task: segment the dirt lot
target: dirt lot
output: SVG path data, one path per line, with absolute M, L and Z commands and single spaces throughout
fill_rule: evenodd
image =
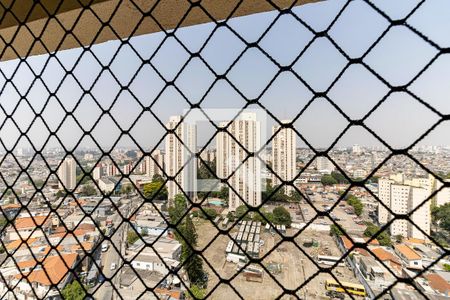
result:
M 299 245 L 300 249 L 290 242 L 284 242 L 263 259 L 263 264 L 267 267 L 276 267 L 273 271 L 273 276 L 279 284 L 264 270 L 263 282 L 249 282 L 241 273 L 232 279 L 231 284 L 245 299 L 272 299 L 282 294 L 283 288 L 296 290 L 307 278 L 314 277 L 296 294 L 301 298 L 326 299 L 324 285 L 326 279 L 331 278 L 330 274 L 320 273 L 314 276 L 318 269 L 301 250 L 313 258 L 318 254 L 338 256 L 340 253 L 333 239 L 328 234 L 307 230 L 294 240 Z M 231 279 L 237 272 L 237 266 L 233 263 L 226 262 L 225 248 L 230 239 L 222 234 L 204 251 L 204 255 L 213 268 L 222 278 Z M 197 231 L 199 235 L 199 248 L 208 243 L 217 233 L 211 224 L 202 222 L 197 224 Z M 261 256 L 266 255 L 282 238 L 276 234 L 275 235 L 265 232 L 260 236 L 264 243 L 262 247 Z M 235 299 L 239 298 L 230 286 L 223 284 L 215 289 L 212 295 L 212 299 Z M 336 268 L 333 272 L 338 278 L 344 281 L 357 282 L 351 270 L 347 266 Z M 219 282 L 218 278 L 209 267 L 205 266 L 209 274 L 208 292 L 214 288 Z M 318 247 L 307 247 L 303 244 L 312 239 L 319 242 Z M 288 296 L 282 299 L 289 299 Z M 291 234 L 288 230 L 287 235 Z

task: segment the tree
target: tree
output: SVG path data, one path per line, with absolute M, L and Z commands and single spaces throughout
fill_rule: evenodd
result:
M 292 222 L 292 219 L 290 214 L 284 207 L 280 206 L 278 206 L 272 211 L 275 224 L 290 226 Z
M 212 208 L 204 208 L 204 211 L 209 218 L 211 219 L 215 219 L 217 216 L 218 215 L 216 210 Z
M 76 176 L 76 182 L 82 184 L 88 183 L 90 181 L 90 177 L 86 175 L 85 177 L 84 173 L 81 173 Z
M 379 235 L 375 237 L 382 246 L 391 246 L 392 244 L 389 234 L 385 231 L 382 231 Z M 374 224 L 367 221 L 366 226 L 367 226 L 363 234 L 367 237 L 374 237 L 376 233 L 380 230 L 380 228 Z
M 0 219 L 0 230 L 3 230 L 4 228 L 7 224 L 7 219 L 5 217 L 1 216 Z
M 197 245 L 198 236 L 194 225 L 189 215 L 185 215 L 188 208 L 186 198 L 181 194 L 175 195 L 173 206 L 169 207 L 169 217 L 172 224 L 179 223 L 176 227 L 175 236 L 182 246 L 181 261 L 183 263 L 191 283 L 202 287 L 206 284 L 205 273 L 203 269 L 203 262 L 201 259 L 193 250 Z
M 56 192 L 56 196 L 57 198 L 64 197 L 67 193 L 63 190 L 58 190 L 57 194 Z
M 321 178 L 321 183 L 324 185 L 333 185 L 338 183 L 336 179 L 332 176 L 328 174 L 324 174 Z
M 197 179 L 214 179 L 216 178 L 214 174 L 208 168 L 208 166 L 211 170 L 215 170 L 215 164 L 212 162 L 202 162 L 201 160 L 199 168 L 197 170 Z
M 397 243 L 402 243 L 402 242 L 404 238 L 401 234 L 397 234 L 399 235 L 394 236 L 394 240 L 395 239 Z
M 85 289 L 82 286 L 79 281 L 75 280 L 71 283 L 67 284 L 61 292 L 63 299 L 68 300 L 80 300 L 85 299 L 86 293 Z
M 238 219 L 242 217 L 248 210 L 247 206 L 243 204 L 236 208 L 235 215 L 236 218 Z M 247 216 L 248 218 L 248 213 L 244 218 L 244 220 Z
M 267 201 L 282 202 L 286 202 L 290 201 L 290 197 L 284 193 L 284 188 L 279 188 L 278 186 L 274 186 L 274 188 L 269 182 L 268 184 L 267 182 L 265 191 L 262 192 L 262 197 L 263 201 L 269 200 Z M 273 191 L 277 190 L 276 191 L 276 192 Z
M 130 245 L 134 244 L 139 238 L 138 234 L 133 230 L 129 230 L 127 234 L 127 243 Z
M 183 225 L 181 228 L 181 232 L 184 238 L 182 244 L 182 254 L 181 258 L 182 262 L 185 262 L 185 268 L 191 282 L 192 283 L 200 287 L 204 287 L 206 282 L 205 277 L 205 273 L 203 269 L 203 262 L 200 257 L 200 256 L 193 252 L 193 248 L 197 246 L 197 242 L 198 236 L 197 234 L 191 218 L 186 217 Z
M 360 199 L 356 197 L 353 195 L 349 194 L 346 198 L 347 203 L 352 206 L 356 215 L 359 216 L 361 215 L 363 211 L 363 207 L 364 207 Z
M 35 181 L 34 179 L 34 183 L 38 189 L 42 188 L 44 184 L 44 180 L 40 179 L 36 179 Z
M 157 173 L 153 175 L 152 180 L 153 182 L 157 181 L 162 182 L 164 182 L 164 178 L 159 174 L 158 175 Z
M 185 292 L 185 294 L 188 299 L 192 299 L 192 296 L 194 297 L 193 299 L 202 299 L 205 297 L 206 293 L 205 289 L 200 288 L 198 285 L 192 284 L 189 289 L 190 293 L 189 292 Z
M 448 264 L 444 263 L 443 266 L 443 267 L 446 272 L 450 272 L 450 264 Z
M 432 210 L 432 219 L 434 224 L 439 226 L 442 230 L 443 229 L 447 231 L 450 231 L 450 203 L 447 203 L 443 205 L 438 207 L 434 207 Z
M 330 227 L 330 236 L 334 236 L 339 237 L 343 235 L 343 230 L 342 232 L 341 228 L 334 224 L 333 223 Z
M 92 196 L 97 194 L 97 190 L 93 185 L 89 184 L 87 185 L 83 185 L 82 189 L 81 190 L 80 194 L 86 196 Z
M 290 197 L 291 201 L 295 202 L 299 202 L 303 200 L 303 198 L 301 194 L 296 190 L 292 190 L 290 194 Z
M 133 186 L 130 184 L 125 184 L 121 186 L 121 188 L 120 193 L 123 194 L 127 195 L 131 193 L 133 190 Z
M 164 181 L 158 181 L 160 180 L 156 181 L 153 181 L 144 185 L 143 189 L 143 193 L 146 199 L 159 200 L 166 200 L 168 195 L 167 187 L 165 186 Z
M 348 183 L 348 181 L 343 174 L 339 173 L 340 172 L 333 171 L 331 174 L 331 175 L 339 184 L 343 184 Z
M 169 217 L 172 224 L 176 224 L 183 216 L 187 209 L 187 203 L 186 199 L 183 194 L 176 194 L 174 198 L 174 205 L 169 207 L 168 211 L 169 213 Z

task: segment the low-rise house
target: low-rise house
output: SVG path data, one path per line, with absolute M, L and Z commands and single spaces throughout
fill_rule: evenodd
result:
M 60 294 L 56 291 L 49 290 L 56 285 L 60 291 L 72 280 L 73 276 L 71 271 L 75 268 L 78 261 L 78 254 L 74 253 L 56 253 L 56 252 L 44 257 L 36 257 L 36 259 L 31 256 L 27 259 L 20 260 L 15 264 L 10 264 L 0 270 L 5 281 L 0 281 L 0 291 L 2 291 L 3 299 L 30 299 L 40 298 L 50 299 Z
M 3 213 L 6 218 L 11 220 L 12 219 L 18 214 L 22 207 L 20 204 L 12 203 L 10 204 L 2 205 L 1 210 L 2 208 Z
M 29 238 L 33 238 L 40 237 L 44 236 L 44 231 L 48 231 L 51 227 L 52 223 L 51 221 L 51 217 L 47 216 L 28 216 L 16 218 L 14 222 L 14 226 L 9 226 L 7 229 L 7 239 L 10 241 L 18 240 L 22 239 L 25 240 Z M 41 227 L 41 229 L 37 229 L 37 225 Z
M 381 247 L 376 247 L 378 248 L 374 248 L 370 249 L 371 253 L 377 258 L 388 268 L 398 276 L 401 276 L 402 272 L 402 264 L 399 258 L 393 253 Z
M 444 277 L 437 273 L 430 273 L 425 275 L 424 276 L 424 277 L 427 281 L 429 286 L 434 290 L 436 294 L 443 296 L 449 297 L 450 295 L 450 284 Z
M 118 181 L 116 178 L 112 177 L 103 177 L 98 180 L 99 189 L 105 193 L 109 193 L 113 191 L 117 191 L 120 190 L 120 182 L 118 185 Z
M 159 235 L 166 236 L 167 234 L 167 223 L 160 217 L 136 217 L 133 223 L 133 227 L 135 228 L 138 233 L 153 236 L 161 236 Z
M 415 270 L 419 270 L 423 268 L 422 261 L 422 257 L 415 251 L 412 248 L 405 244 L 398 244 L 394 246 L 395 251 L 397 254 L 402 260 L 407 268 Z
M 163 258 L 163 262 L 159 257 L 155 255 L 149 254 L 140 254 L 132 260 L 131 264 L 134 269 L 139 270 L 144 270 L 149 271 L 158 272 L 164 275 L 168 273 L 169 269 L 173 269 L 177 268 L 180 263 L 179 261 L 168 258 Z

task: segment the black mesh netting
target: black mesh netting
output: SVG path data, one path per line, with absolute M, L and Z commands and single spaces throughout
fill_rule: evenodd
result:
M 416 146 L 441 131 L 443 144 L 447 143 L 449 112 L 429 99 L 427 89 L 440 90 L 446 81 L 417 85 L 441 64 L 449 50 L 435 33 L 445 30 L 445 22 L 423 26 L 414 26 L 431 1 L 415 1 L 399 4 L 400 18 L 375 1 L 341 1 L 336 11 L 327 10 L 311 18 L 294 0 L 280 6 L 279 1 L 264 0 L 267 21 L 241 24 L 235 20 L 243 6 L 250 7 L 253 1 L 229 1 L 225 18 L 218 20 L 211 11 L 211 1 L 109 1 L 109 12 L 99 11 L 93 2 L 77 0 L 71 17 L 63 13 L 64 1 L 56 1 L 49 12 L 47 1 L 33 1 L 19 17 L 15 8 L 21 1 L 1 1 L 2 19 L 9 33 L 0 34 L 2 54 L 1 83 L 0 118 L 2 213 L 0 285 L 1 299 L 113 299 L 244 298 L 248 299 L 346 297 L 394 298 L 402 293 L 431 299 L 449 291 L 446 278 L 438 289 L 432 281 L 447 255 L 445 230 L 437 223 L 416 226 L 419 218 L 431 220 L 430 203 L 450 185 L 443 177 L 449 172 L 444 152 L 441 159 L 416 151 Z M 414 169 L 430 182 L 426 194 L 400 214 L 378 196 L 375 178 L 386 178 L 395 173 L 415 174 Z M 258 109 L 276 126 L 258 148 L 240 136 L 246 124 L 237 122 L 239 114 Z M 259 199 L 250 202 L 251 192 L 233 181 L 241 169 L 258 163 L 268 172 L 252 168 L 271 180 Z M 294 160 L 292 174 L 277 174 L 277 166 L 267 157 L 275 143 L 287 142 L 289 137 L 294 140 Z M 196 112 L 211 131 L 200 148 L 185 141 L 190 133 L 184 119 Z M 222 158 L 212 150 L 215 140 L 223 138 L 240 154 L 231 171 L 215 171 Z M 356 130 L 379 148 L 375 149 L 354 146 L 353 153 L 341 149 L 339 144 Z M 191 177 L 213 181 L 215 189 L 196 191 L 185 189 Z M 360 27 L 376 22 L 371 34 L 339 35 L 341 26 Z M 150 23 L 157 28 L 152 44 L 138 46 L 144 27 Z M 46 47 L 48 25 L 64 33 L 56 46 Z M 138 17 L 125 26 L 114 18 L 123 9 L 132 9 Z M 200 34 L 186 34 L 186 25 L 196 24 L 200 15 L 206 21 Z M 98 31 L 89 39 L 79 29 L 87 17 Z M 289 122 L 276 111 L 282 97 L 289 99 Z M 223 109 L 233 107 L 233 117 L 222 121 L 211 109 Z M 399 128 L 415 131 L 414 139 L 399 146 L 404 137 Z M 407 229 L 403 236 L 388 236 L 394 223 Z M 334 172 L 313 179 L 321 162 Z M 169 22 L 162 17 L 176 6 L 181 14 Z M 115 37 L 109 48 L 98 48 L 105 34 Z M 323 29 L 313 25 L 313 18 L 331 18 Z M 240 28 L 257 28 L 257 37 L 250 40 Z M 388 216 L 380 227 L 373 224 L 379 210 Z M 356 89 L 360 98 L 354 104 L 343 101 Z M 361 114 L 348 113 L 348 107 L 362 105 L 367 105 Z M 330 137 L 326 147 L 315 142 L 320 134 Z M 317 132 L 307 132 L 303 126 L 313 122 Z M 46 54 L 35 60 L 31 54 L 37 49 Z M 363 172 L 348 172 L 349 161 Z M 406 107 L 410 105 L 417 108 L 412 120 Z M 182 116 L 168 121 L 167 110 Z M 69 39 L 76 49 L 62 51 Z M 416 245 L 411 237 L 422 236 L 423 244 Z M 382 123 L 398 119 L 400 123 L 382 127 Z M 348 75 L 363 69 L 364 78 Z M 25 47 L 19 40 L 26 36 L 31 43 Z M 364 212 L 357 218 L 351 211 L 357 212 L 359 204 Z M 36 10 L 46 17 L 36 23 Z M 385 57 L 392 57 L 385 66 L 379 63 Z M 220 42 L 225 34 L 233 43 Z M 341 123 L 321 122 L 333 118 Z M 351 19 L 359 14 L 370 17 Z M 175 151 L 185 158 L 168 154 Z M 239 104 L 226 104 L 236 98 Z M 246 72 L 255 68 L 260 74 Z

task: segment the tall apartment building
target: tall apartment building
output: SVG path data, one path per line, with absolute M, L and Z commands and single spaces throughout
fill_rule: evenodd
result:
M 119 174 L 119 171 L 117 167 L 112 163 L 108 163 L 106 166 L 106 176 L 111 177 L 115 176 Z
M 75 160 L 71 157 L 66 157 L 60 166 L 57 173 L 60 181 L 59 184 L 59 188 L 61 189 L 65 189 L 72 190 L 75 188 L 76 184 L 76 164 Z
M 146 156 L 144 160 L 145 162 L 145 173 L 147 177 L 153 178 L 154 175 L 159 175 L 163 176 L 164 160 L 164 155 L 160 149 L 157 149 L 152 152 L 151 157 L 147 156 Z
M 326 157 L 322 156 L 318 156 L 315 161 L 316 165 L 316 169 L 321 173 L 331 174 L 335 169 L 335 167 L 333 163 Z
M 275 135 L 272 141 L 272 153 L 271 157 L 272 161 L 272 170 L 283 180 L 288 181 L 294 179 L 296 172 L 296 135 L 294 130 L 290 128 L 283 128 Z M 272 186 L 281 185 L 281 180 L 272 173 Z M 285 186 L 284 189 L 285 194 L 289 195 L 293 189 L 291 186 Z M 279 131 L 280 125 L 272 126 L 272 135 Z M 290 123 L 292 120 L 283 120 L 282 123 Z
M 92 174 L 93 180 L 98 181 L 102 176 L 102 166 L 103 165 L 100 164 L 96 165 L 93 169 Z
M 378 195 L 380 199 L 393 213 L 406 214 L 410 212 L 425 201 L 430 194 L 428 187 L 428 183 L 425 181 L 422 182 L 423 186 L 417 185 L 417 181 L 411 180 L 404 180 L 402 176 L 394 176 L 388 179 L 379 179 L 379 191 Z M 409 237 L 421 239 L 426 239 L 426 237 L 418 228 L 422 229 L 426 234 L 430 235 L 431 217 L 431 213 L 430 208 L 431 200 L 429 200 L 413 213 L 409 218 L 412 221 L 404 220 L 394 220 L 389 229 L 392 235 L 401 235 L 405 237 Z M 379 204 L 378 211 L 378 222 L 385 225 L 393 217 L 386 208 Z
M 219 132 L 216 138 L 217 158 L 216 168 L 217 174 L 220 178 L 225 178 L 232 174 L 228 182 L 237 191 L 237 195 L 231 188 L 229 194 L 229 210 L 234 211 L 243 203 L 239 197 L 242 197 L 249 206 L 257 206 L 261 204 L 261 160 L 257 158 L 251 157 L 243 162 L 247 156 L 246 150 L 252 152 L 259 150 L 261 146 L 261 125 L 256 117 L 256 113 L 241 113 L 239 117 L 232 121 L 227 128 L 228 132 Z M 223 122 L 218 125 L 224 128 L 229 122 Z
M 175 179 L 179 186 L 173 181 L 168 181 L 168 194 L 169 200 L 173 200 L 175 195 L 182 193 L 180 186 L 193 202 L 194 201 L 196 194 L 197 169 L 196 168 L 197 159 L 191 155 L 191 153 L 195 154 L 196 148 L 196 125 L 181 122 L 181 116 L 171 116 L 166 126 L 169 129 L 175 129 L 175 133 L 169 133 L 165 139 L 165 170 L 168 176 L 176 176 Z

